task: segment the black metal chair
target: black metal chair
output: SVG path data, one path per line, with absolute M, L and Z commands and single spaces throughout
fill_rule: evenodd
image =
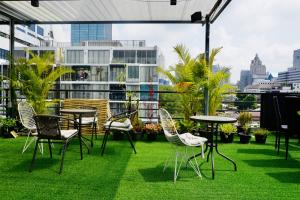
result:
M 278 100 L 278 98 L 277 96 L 273 96 L 273 104 L 275 112 L 276 122 L 276 130 L 275 147 L 276 151 L 277 149 L 277 154 L 279 154 L 280 146 L 280 141 L 281 135 L 284 135 L 285 137 L 285 144 L 286 154 L 285 156 L 286 160 L 288 156 L 288 152 L 289 136 L 288 125 L 283 123 L 282 117 Z
M 138 111 L 136 110 L 132 111 L 129 111 L 118 114 L 111 116 L 109 116 L 107 121 L 104 125 L 105 131 L 105 135 L 104 135 L 101 147 L 101 156 L 103 156 L 106 145 L 108 138 L 109 135 L 111 131 L 118 131 L 126 134 L 130 143 L 132 148 L 133 148 L 135 154 L 136 154 L 136 150 L 132 139 L 130 134 L 133 130 L 133 127 L 131 123 L 132 119 L 134 118 Z
M 60 124 L 61 120 L 69 120 L 71 119 L 66 119 L 58 116 L 48 115 L 35 115 L 34 118 L 36 125 L 37 129 L 37 133 L 38 133 L 34 151 L 33 157 L 30 165 L 29 172 L 31 172 L 35 160 L 37 149 L 39 143 L 48 143 L 49 146 L 50 156 L 52 159 L 52 152 L 51 143 L 63 143 L 62 155 L 60 169 L 59 173 L 60 175 L 63 169 L 63 168 L 65 152 L 70 141 L 77 135 L 79 139 L 80 149 L 81 161 L 83 157 L 82 152 L 81 134 L 80 136 L 78 129 L 78 125 L 76 126 L 77 128 L 75 129 L 61 130 L 60 128 Z M 73 120 L 73 123 L 77 124 L 77 122 Z

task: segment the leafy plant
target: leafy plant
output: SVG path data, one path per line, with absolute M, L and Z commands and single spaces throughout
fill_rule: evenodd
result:
M 252 114 L 248 112 L 241 112 L 238 118 L 237 119 L 240 126 L 243 127 L 249 125 L 249 124 L 252 120 Z
M 144 128 L 144 132 L 147 134 L 157 134 L 161 132 L 162 130 L 162 126 L 161 128 L 160 124 L 157 124 L 152 123 L 148 124 L 145 124 Z
M 16 125 L 16 120 L 11 118 L 0 118 L 0 127 L 1 127 L 5 130 L 9 130 L 15 127 L 16 127 L 17 123 Z
M 263 128 L 258 128 L 260 129 L 254 129 L 253 132 L 254 135 L 259 135 L 266 136 L 270 134 L 270 130 L 269 132 L 268 130 Z
M 56 80 L 60 78 L 63 74 L 74 72 L 70 69 L 66 68 L 62 66 L 54 67 L 54 54 L 50 52 L 46 52 L 41 56 L 36 55 L 31 52 L 29 52 L 32 58 L 28 60 L 24 58 L 20 58 L 15 61 L 11 76 L 11 83 L 14 90 L 20 90 L 22 95 L 24 95 L 29 103 L 31 103 L 33 107 L 37 113 L 44 113 L 47 111 L 47 107 L 53 103 L 46 101 L 49 92 L 54 86 Z
M 188 50 L 185 46 L 181 45 L 177 45 L 174 49 L 178 56 L 179 62 L 175 66 L 171 66 L 169 70 L 165 70 L 159 67 L 158 71 L 168 77 L 172 83 L 174 88 L 177 92 L 182 93 L 175 99 L 179 102 L 178 107 L 179 112 L 183 113 L 184 121 L 189 121 L 189 117 L 195 114 L 203 111 L 204 99 L 204 88 L 208 89 L 209 93 L 209 115 L 216 115 L 216 110 L 220 107 L 223 96 L 223 94 L 230 92 L 234 88 L 226 83 L 230 75 L 229 68 L 225 68 L 213 74 L 212 68 L 214 60 L 216 55 L 220 52 L 221 48 L 213 49 L 209 58 L 209 62 L 207 63 L 205 58 L 205 54 L 199 54 L 196 58 L 192 58 Z
M 232 124 L 222 124 L 220 127 L 220 131 L 224 133 L 226 135 L 230 135 L 237 132 L 237 130 L 236 126 L 235 126 Z
M 236 105 L 239 110 L 255 109 L 257 106 L 256 102 L 257 100 L 255 95 L 251 94 L 246 95 L 244 94 L 237 94 L 236 97 L 237 97 L 235 102 L 234 103 L 235 107 Z

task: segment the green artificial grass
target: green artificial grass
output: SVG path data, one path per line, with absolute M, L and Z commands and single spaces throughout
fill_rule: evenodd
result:
M 200 159 L 203 178 L 199 178 L 190 167 L 182 167 L 176 184 L 173 183 L 173 163 L 164 173 L 162 172 L 164 161 L 170 153 L 170 144 L 162 139 L 154 142 L 146 142 L 140 141 L 136 142 L 137 155 L 134 154 L 128 141 L 108 141 L 106 151 L 103 157 L 100 156 L 100 150 L 101 138 L 98 139 L 90 155 L 84 148 L 84 158 L 80 161 L 79 146 L 76 139 L 72 142 L 66 153 L 63 173 L 58 175 L 60 160 L 59 150 L 61 145 L 56 144 L 52 161 L 49 156 L 48 146 L 44 145 L 44 153 L 43 158 L 39 152 L 32 173 L 27 172 L 33 153 L 33 144 L 22 156 L 21 151 L 26 137 L 19 137 L 15 139 L 6 139 L 0 138 L 0 199 L 124 199 L 257 199 L 300 199 L 300 145 L 297 140 L 291 140 L 289 159 L 285 161 L 283 146 L 280 155 L 276 155 L 274 148 L 274 136 L 269 136 L 265 145 L 252 144 L 239 144 L 237 136 L 233 144 L 219 144 L 219 150 L 236 161 L 238 170 L 233 172 L 233 165 L 215 154 L 215 180 L 211 180 L 211 165 Z

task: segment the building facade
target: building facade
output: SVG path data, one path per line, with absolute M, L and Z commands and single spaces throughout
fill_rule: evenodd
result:
M 279 72 L 278 74 L 278 78 L 277 81 L 282 84 L 285 85 L 293 85 L 293 83 L 300 83 L 300 49 L 296 50 L 295 49 L 293 56 L 293 67 L 287 69 L 289 70 L 283 72 Z
M 159 51 L 157 46 L 151 47 L 147 47 L 144 41 L 86 41 L 80 46 L 67 46 L 57 44 L 56 47 L 33 47 L 29 49 L 39 54 L 45 51 L 51 51 L 56 54 L 56 63 L 71 68 L 74 72 L 61 77 L 60 88 L 67 91 L 78 90 L 70 92 L 61 92 L 61 98 L 78 98 L 101 99 L 109 99 L 112 111 L 116 113 L 120 112 L 124 109 L 125 103 L 129 95 L 134 99 L 139 99 L 140 117 L 146 121 L 157 121 L 158 97 L 158 88 L 159 82 L 157 68 L 159 65 Z M 22 52 L 22 48 L 17 49 Z M 61 49 L 57 47 L 63 46 Z
M 112 24 L 72 24 L 71 27 L 71 44 L 74 46 L 80 45 L 81 42 L 86 41 L 91 41 L 108 40 L 112 40 Z

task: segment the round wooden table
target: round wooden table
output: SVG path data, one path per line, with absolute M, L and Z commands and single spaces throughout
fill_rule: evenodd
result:
M 234 118 L 233 118 L 218 116 L 213 116 L 200 115 L 196 116 L 191 116 L 190 119 L 194 121 L 207 123 L 210 124 L 211 130 L 209 135 L 208 136 L 208 142 L 206 146 L 205 153 L 207 150 L 209 146 L 209 151 L 207 157 L 207 162 L 209 161 L 209 157 L 211 154 L 212 172 L 212 179 L 214 179 L 215 173 L 214 167 L 214 163 L 213 148 L 215 148 L 216 152 L 223 157 L 229 161 L 234 165 L 234 170 L 237 171 L 237 166 L 235 162 L 233 160 L 219 152 L 218 149 L 218 145 L 217 141 L 218 137 L 218 130 L 219 124 L 232 123 L 234 123 L 238 120 Z M 197 156 L 201 155 L 201 153 L 200 153 L 195 156 Z M 190 157 L 189 160 L 193 158 L 195 157 Z M 215 141 L 214 138 L 214 134 L 215 136 Z

